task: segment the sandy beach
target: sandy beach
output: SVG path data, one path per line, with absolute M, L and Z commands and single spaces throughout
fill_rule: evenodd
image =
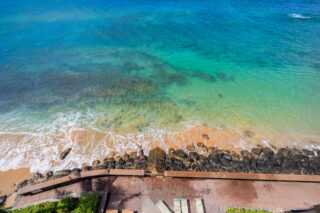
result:
M 27 179 L 31 178 L 32 176 L 32 174 L 28 168 L 21 168 L 19 169 L 13 169 L 6 171 L 0 171 L 0 196 L 12 194 L 10 193 L 14 192 L 17 188 L 18 184 Z

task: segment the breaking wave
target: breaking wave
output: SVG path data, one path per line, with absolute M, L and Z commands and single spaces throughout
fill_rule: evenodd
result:
M 300 14 L 289 14 L 288 16 L 292 18 L 303 19 L 309 19 L 312 17 L 302 15 Z

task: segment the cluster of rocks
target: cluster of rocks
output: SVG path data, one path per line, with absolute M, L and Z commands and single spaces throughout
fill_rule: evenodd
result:
M 188 154 L 181 150 L 176 150 L 170 149 L 166 161 L 166 170 L 172 170 L 185 171 L 190 170 L 197 171 L 220 172 L 238 172 L 253 173 L 276 174 L 297 174 L 320 175 L 320 150 L 313 150 L 290 148 L 281 148 L 275 151 L 268 147 L 264 147 L 260 146 L 252 149 L 253 150 L 243 150 L 239 153 L 234 152 L 234 151 L 218 149 L 214 147 L 207 147 L 200 143 L 198 143 L 196 151 L 195 146 L 188 146 Z
M 218 172 L 237 172 L 275 174 L 297 174 L 320 175 L 320 150 L 312 150 L 292 148 L 281 148 L 277 150 L 266 147 L 259 146 L 249 150 L 243 150 L 239 153 L 228 150 L 222 150 L 215 147 L 206 147 L 203 143 L 199 143 L 195 146 L 190 144 L 185 150 L 179 149 L 169 149 L 167 154 L 162 150 L 158 148 L 154 149 L 149 152 L 149 156 L 146 156 L 142 150 L 121 156 L 105 158 L 103 161 L 97 160 L 93 161 L 91 166 L 87 165 L 82 168 L 75 168 L 71 170 L 68 169 L 54 172 L 50 171 L 43 174 L 37 173 L 30 179 L 19 184 L 18 189 L 29 184 L 33 184 L 56 178 L 62 177 L 71 174 L 76 174 L 85 171 L 101 169 L 143 169 L 150 172 L 163 172 L 164 170 L 175 171 L 195 171 Z

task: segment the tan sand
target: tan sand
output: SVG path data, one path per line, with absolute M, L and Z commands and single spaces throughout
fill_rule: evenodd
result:
M 0 171 L 0 196 L 12 194 L 10 193 L 14 192 L 17 188 L 18 184 L 27 179 L 31 178 L 33 174 L 32 174 L 28 168 L 21 168 L 19 169 L 14 169 L 6 171 Z

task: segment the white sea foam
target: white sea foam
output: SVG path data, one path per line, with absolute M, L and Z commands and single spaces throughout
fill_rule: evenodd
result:
M 50 124 L 39 129 L 36 133 L 32 132 L 0 132 L 0 137 L 2 140 L 0 144 L 0 170 L 4 170 L 15 169 L 25 167 L 30 168 L 31 172 L 44 172 L 50 170 L 56 171 L 61 169 L 81 167 L 84 163 L 90 163 L 97 159 L 102 159 L 107 156 L 113 151 L 121 155 L 127 152 L 137 151 L 141 147 L 147 153 L 150 151 L 152 142 L 157 141 L 159 145 L 165 148 L 165 142 L 164 135 L 169 133 L 164 130 L 151 129 L 144 133 L 140 132 L 123 134 L 119 134 L 111 131 L 105 131 L 98 129 L 93 126 L 100 115 L 91 111 L 84 113 L 78 112 L 60 113 L 56 120 Z M 83 142 L 78 138 L 72 139 L 72 136 L 75 131 L 91 131 L 102 133 L 103 137 L 98 139 L 94 134 L 88 136 L 88 141 Z M 59 160 L 59 147 L 64 149 L 71 147 L 72 151 L 63 161 Z M 176 132 L 171 132 L 168 134 L 174 136 Z M 116 144 L 114 147 L 110 144 Z
M 288 16 L 292 18 L 303 19 L 309 19 L 312 17 L 302 15 L 300 14 L 289 14 Z

